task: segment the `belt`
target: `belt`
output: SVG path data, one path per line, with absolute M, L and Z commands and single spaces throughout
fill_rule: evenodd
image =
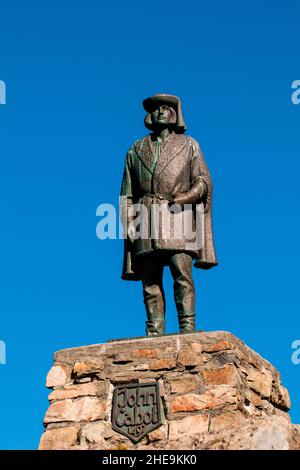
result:
M 167 194 L 151 193 L 146 193 L 142 196 L 145 197 L 149 197 L 154 198 L 160 200 L 164 200 L 173 201 L 174 198 L 175 197 Z

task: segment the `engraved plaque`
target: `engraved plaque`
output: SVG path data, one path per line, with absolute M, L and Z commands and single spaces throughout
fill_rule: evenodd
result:
M 120 385 L 115 387 L 113 398 L 112 413 L 112 428 L 117 432 L 124 435 L 136 443 L 152 431 L 157 428 L 162 424 L 161 411 L 161 406 L 159 392 L 159 385 L 156 381 L 155 383 L 147 383 L 143 384 L 139 383 Z

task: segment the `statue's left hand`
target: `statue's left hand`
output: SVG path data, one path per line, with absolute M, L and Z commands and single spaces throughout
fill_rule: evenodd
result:
M 175 196 L 173 202 L 172 200 L 172 204 L 176 204 L 181 205 L 187 204 L 189 203 L 189 199 L 186 193 L 180 193 Z

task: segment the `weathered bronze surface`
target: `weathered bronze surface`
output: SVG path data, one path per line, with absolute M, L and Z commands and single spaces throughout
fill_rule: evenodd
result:
M 178 315 L 180 332 L 193 332 L 195 328 L 195 291 L 192 273 L 192 263 L 196 268 L 208 269 L 217 265 L 212 232 L 212 185 L 211 178 L 198 142 L 191 137 L 184 134 L 186 129 L 179 98 L 173 95 L 159 94 L 146 99 L 143 104 L 146 111 L 145 126 L 152 131 L 149 135 L 135 142 L 129 150 L 126 156 L 121 192 L 122 200 L 120 209 L 122 221 L 125 228 L 124 253 L 122 276 L 123 280 L 142 280 L 143 292 L 147 315 L 146 332 L 148 336 L 165 335 L 165 298 L 162 279 L 164 266 L 169 266 L 174 282 L 174 294 Z M 185 234 L 165 237 L 163 234 L 168 222 L 173 229 L 176 225 L 176 211 L 172 211 L 171 204 L 181 207 L 191 206 L 191 227 L 197 226 L 196 207 L 202 207 L 203 240 L 200 248 L 191 246 Z M 135 237 L 133 210 L 137 204 L 147 208 L 142 224 L 146 229 L 147 236 Z M 161 213 L 158 218 L 150 217 L 153 206 L 168 207 L 167 218 Z
M 124 435 L 129 438 L 134 442 L 138 442 L 150 432 L 156 429 L 162 424 L 161 407 L 159 392 L 159 386 L 157 382 L 152 383 L 135 383 L 116 386 L 113 397 L 112 414 L 112 428 L 117 432 Z

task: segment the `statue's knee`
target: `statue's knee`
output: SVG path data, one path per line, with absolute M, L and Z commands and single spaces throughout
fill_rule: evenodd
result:
M 158 297 L 162 296 L 162 291 L 160 286 L 158 285 L 150 285 L 152 286 L 148 286 L 144 287 L 144 296 L 145 298 L 154 297 Z

